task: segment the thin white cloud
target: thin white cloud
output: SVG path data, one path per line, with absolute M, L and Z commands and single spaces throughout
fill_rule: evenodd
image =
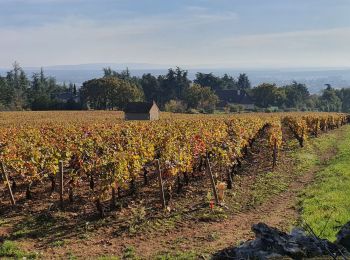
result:
M 61 3 L 78 2 L 82 2 L 85 0 L 0 0 L 0 4 L 15 3 L 35 4 L 42 4 L 57 3 Z
M 330 40 L 337 43 L 337 38 L 333 37 L 349 38 L 350 40 L 350 27 L 344 27 L 342 28 L 338 28 L 319 30 L 307 30 L 295 31 L 276 33 L 256 34 L 239 36 L 237 37 L 232 37 L 226 38 L 221 41 L 222 44 L 228 46 L 232 45 L 239 46 L 255 45 L 260 44 L 267 44 L 274 43 L 280 40 L 287 40 L 291 39 L 306 40 L 312 38 L 317 38 L 321 40 Z
M 199 6 L 186 6 L 186 8 L 184 8 L 188 11 L 193 12 L 204 12 L 208 11 L 208 8 L 207 7 Z
M 196 15 L 194 16 L 206 23 L 214 22 L 238 20 L 238 16 L 236 13 L 232 12 L 223 12 L 221 13 L 212 14 L 206 13 Z
M 186 8 L 187 16 L 194 18 L 195 18 L 199 21 L 205 22 L 206 23 L 217 22 L 233 20 L 238 20 L 239 17 L 238 14 L 232 11 L 219 11 L 221 12 L 216 11 L 212 11 L 209 9 L 205 7 L 199 6 L 187 6 Z
M 193 30 L 202 30 L 208 26 L 225 24 L 229 18 L 233 23 L 238 19 L 235 13 L 226 12 L 216 13 L 203 10 L 191 11 L 178 15 L 161 15 L 149 17 L 141 17 L 130 20 L 111 22 L 106 23 L 87 20 L 80 20 L 75 17 L 68 17 L 58 23 L 47 24 L 39 27 L 28 27 L 13 29 L 0 27 L 0 34 L 3 38 L 0 42 L 0 67 L 7 67 L 16 59 L 24 66 L 43 66 L 59 64 L 72 64 L 102 62 L 140 62 L 164 64 L 214 64 L 216 66 L 253 67 L 276 66 L 349 66 L 350 56 L 350 28 L 338 28 L 327 30 L 317 30 L 286 32 L 282 33 L 229 36 L 229 32 L 224 31 L 213 37 L 207 30 L 200 34 L 193 34 Z
M 233 61 L 239 62 L 248 66 L 254 63 L 260 66 L 267 64 L 273 66 L 349 66 L 350 56 L 350 28 L 347 27 L 343 28 L 338 28 L 322 30 L 309 30 L 267 34 L 258 34 L 241 36 L 224 38 L 217 41 L 217 45 L 220 50 L 233 54 L 226 59 L 220 60 L 224 63 L 229 63 Z

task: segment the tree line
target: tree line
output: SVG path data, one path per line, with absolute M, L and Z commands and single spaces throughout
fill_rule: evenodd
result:
M 296 110 L 311 111 L 337 111 L 350 112 L 350 88 L 334 89 L 328 84 L 320 95 L 311 95 L 305 85 L 297 82 L 280 87 L 275 84 L 265 83 L 252 87 L 247 74 L 241 74 L 236 78 L 229 75 L 217 76 L 212 73 L 198 73 L 192 82 L 188 77 L 188 72 L 178 67 L 174 69 L 169 69 L 166 74 L 157 76 L 147 73 L 140 77 L 132 76 L 128 69 L 118 72 L 109 68 L 103 68 L 103 77 L 85 81 L 79 89 L 73 84 L 58 84 L 54 77 L 46 77 L 43 70 L 28 77 L 18 63 L 14 63 L 13 68 L 3 76 L 0 76 L 0 110 L 46 110 L 113 109 L 122 110 L 128 102 L 139 101 L 157 102 L 162 110 L 177 112 L 201 112 L 210 113 L 214 112 L 219 101 L 218 91 L 225 90 L 240 90 L 246 92 L 251 98 L 256 106 L 257 111 L 277 108 L 281 111 L 292 111 Z M 236 111 L 240 109 L 238 104 L 227 104 L 224 110 Z
M 0 76 L 0 110 L 37 110 L 80 109 L 81 107 L 80 103 L 73 100 L 63 100 L 59 99 L 59 94 L 71 92 L 73 96 L 74 94 L 78 95 L 78 90 L 74 84 L 69 84 L 67 87 L 65 84 L 61 85 L 56 82 L 55 78 L 45 76 L 43 69 L 41 69 L 39 73 L 35 73 L 29 78 L 16 61 L 13 65 L 13 69 L 7 72 L 5 76 Z
M 280 87 L 276 86 L 276 84 L 270 84 L 264 83 L 252 89 L 251 92 L 257 106 L 264 108 L 275 106 L 285 111 L 291 110 L 314 111 L 339 112 L 341 111 L 346 112 L 350 112 L 350 88 L 334 89 L 328 84 L 319 96 L 318 94 L 311 95 L 305 85 L 294 81 L 292 84 Z

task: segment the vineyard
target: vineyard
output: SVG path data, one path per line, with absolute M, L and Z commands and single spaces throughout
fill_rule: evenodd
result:
M 160 195 L 156 205 L 165 208 L 171 195 L 163 193 L 180 192 L 181 187 L 199 178 L 212 178 L 213 191 L 218 202 L 216 191 L 219 185 L 225 184 L 228 189 L 232 189 L 232 180 L 250 148 L 254 146 L 258 137 L 265 138 L 269 149 L 271 168 L 277 165 L 280 148 L 286 143 L 295 140 L 302 148 L 310 137 L 317 137 L 320 133 L 340 127 L 350 121 L 346 114 L 328 113 L 300 113 L 225 115 L 212 116 L 200 115 L 176 115 L 164 114 L 162 120 L 155 122 L 125 122 L 121 120 L 121 115 L 116 112 L 93 112 L 92 116 L 85 116 L 81 113 L 71 113 L 63 117 L 59 113 L 50 115 L 44 114 L 25 115 L 18 113 L 4 113 L 0 115 L 1 124 L 0 131 L 0 160 L 2 168 L 3 190 L 9 200 L 0 202 L 2 204 L 10 203 L 9 190 L 14 194 L 12 204 L 16 204 L 16 198 L 24 191 L 26 200 L 33 199 L 33 188 L 50 185 L 47 197 L 59 190 L 61 197 L 57 202 L 63 208 L 65 202 L 74 203 L 77 193 L 82 194 L 95 206 L 100 215 L 104 216 L 107 203 L 112 211 L 120 196 L 136 193 L 140 186 L 148 186 L 151 181 L 159 183 Z M 166 192 L 163 188 L 163 181 L 168 184 Z

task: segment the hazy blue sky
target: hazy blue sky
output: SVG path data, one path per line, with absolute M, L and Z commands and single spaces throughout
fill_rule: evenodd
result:
M 74 64 L 104 62 L 124 63 L 137 62 L 160 64 L 214 67 L 254 68 L 259 67 L 350 67 L 350 0 L 0 0 L 0 67 L 9 67 L 15 59 L 23 66 L 42 66 L 61 64 Z

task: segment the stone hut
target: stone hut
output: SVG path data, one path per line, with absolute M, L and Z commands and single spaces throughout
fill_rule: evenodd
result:
M 160 111 L 156 103 L 154 101 L 152 102 L 129 102 L 124 110 L 125 114 L 125 120 L 148 120 L 152 121 L 154 120 L 158 120 L 160 115 Z

